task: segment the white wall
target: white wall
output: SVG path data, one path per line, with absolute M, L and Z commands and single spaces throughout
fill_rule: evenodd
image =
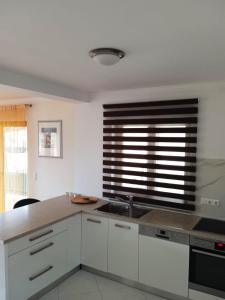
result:
M 198 200 L 202 195 L 205 197 L 217 198 L 221 200 L 221 205 L 219 208 L 205 207 L 204 206 L 198 207 L 198 212 L 208 215 L 213 215 L 219 217 L 225 216 L 225 193 L 224 186 L 225 182 L 216 180 L 219 178 L 225 178 L 225 141 L 224 137 L 225 119 L 225 82 L 218 83 L 210 83 L 149 88 L 103 93 L 96 95 L 94 101 L 87 103 L 79 103 L 74 104 L 70 103 L 55 101 L 48 101 L 37 103 L 29 110 L 28 121 L 29 155 L 29 168 L 30 174 L 29 191 L 29 195 L 43 200 L 70 191 L 102 197 L 102 161 L 103 117 L 102 103 L 109 103 L 151 100 L 172 99 L 179 99 L 193 97 L 198 97 L 200 101 L 199 110 L 198 158 L 200 162 L 199 167 L 200 174 L 198 174 L 199 182 L 200 186 L 198 194 Z M 63 120 L 63 159 L 49 158 L 38 158 L 38 143 L 37 120 L 55 120 L 57 119 Z M 32 176 L 37 172 L 37 180 Z M 206 178 L 205 173 L 211 174 Z M 217 185 L 210 185 L 215 181 Z M 205 184 L 210 187 L 204 187 Z
M 157 87 L 155 88 L 147 88 L 131 90 L 124 90 L 113 92 L 103 93 L 96 95 L 95 100 L 90 103 L 78 104 L 75 111 L 75 166 L 75 179 L 74 190 L 80 193 L 91 194 L 101 197 L 102 193 L 102 160 L 103 116 L 102 103 L 127 102 L 149 100 L 178 99 L 194 97 L 198 97 L 200 101 L 199 110 L 199 123 L 198 146 L 198 157 L 206 159 L 225 159 L 225 140 L 224 136 L 225 124 L 225 82 L 209 83 L 186 85 Z M 225 211 L 225 200 L 223 210 Z M 225 198 L 225 190 L 224 192 L 224 200 Z
M 29 181 L 29 196 L 43 200 L 65 193 L 67 191 L 72 191 L 74 182 L 74 118 L 75 104 L 58 101 L 41 101 L 41 102 L 33 104 L 32 108 L 29 108 L 28 115 L 28 157 Z M 63 126 L 63 158 L 52 158 L 38 157 L 38 120 L 62 120 Z M 37 175 L 37 180 L 35 180 L 34 176 L 35 172 Z

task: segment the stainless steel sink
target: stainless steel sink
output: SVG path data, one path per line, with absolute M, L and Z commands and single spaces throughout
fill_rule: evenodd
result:
M 131 209 L 127 204 L 114 203 L 108 203 L 104 205 L 96 209 L 96 210 L 112 214 L 120 215 L 133 218 L 139 218 L 146 214 L 150 211 L 150 209 L 133 206 Z

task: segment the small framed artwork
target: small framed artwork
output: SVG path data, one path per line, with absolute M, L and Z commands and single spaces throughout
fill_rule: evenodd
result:
M 38 121 L 38 153 L 39 157 L 45 157 L 62 158 L 62 121 L 60 120 L 58 121 Z

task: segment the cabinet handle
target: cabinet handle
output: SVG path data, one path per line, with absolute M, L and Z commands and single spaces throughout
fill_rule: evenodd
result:
M 169 240 L 169 237 L 167 236 L 162 235 L 158 234 L 156 234 L 154 235 L 158 238 Z
M 49 265 L 51 266 L 48 266 L 48 267 L 44 269 L 40 272 L 37 274 L 30 277 L 29 278 L 30 281 L 32 281 L 44 274 L 51 270 L 52 268 L 53 270 L 53 266 Z
M 95 223 L 100 223 L 98 224 L 103 223 L 99 220 L 93 219 L 88 218 L 87 221 Z
M 115 224 L 115 227 L 121 228 L 129 230 L 131 229 L 131 226 L 118 224 Z
M 225 256 L 217 254 L 212 253 L 199 250 L 195 249 L 192 249 L 192 252 L 199 254 L 210 256 L 218 258 L 225 259 Z
M 36 250 L 30 252 L 31 257 L 32 256 L 50 247 L 54 245 L 54 243 L 52 242 Z
M 29 242 L 30 240 L 31 242 L 36 240 L 40 238 L 49 234 L 53 233 L 53 232 L 52 228 L 51 230 L 49 230 L 38 235 L 33 237 L 29 238 Z

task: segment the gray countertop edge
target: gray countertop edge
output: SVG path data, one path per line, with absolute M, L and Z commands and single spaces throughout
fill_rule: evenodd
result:
M 81 210 L 70 214 L 67 214 L 69 215 L 57 219 L 57 220 L 41 224 L 41 225 L 35 228 L 22 232 L 21 233 L 6 239 L 1 239 L 0 241 L 3 241 L 4 244 L 7 244 L 15 240 L 23 237 L 37 231 L 49 226 L 54 225 L 54 224 L 67 219 L 81 213 Z

